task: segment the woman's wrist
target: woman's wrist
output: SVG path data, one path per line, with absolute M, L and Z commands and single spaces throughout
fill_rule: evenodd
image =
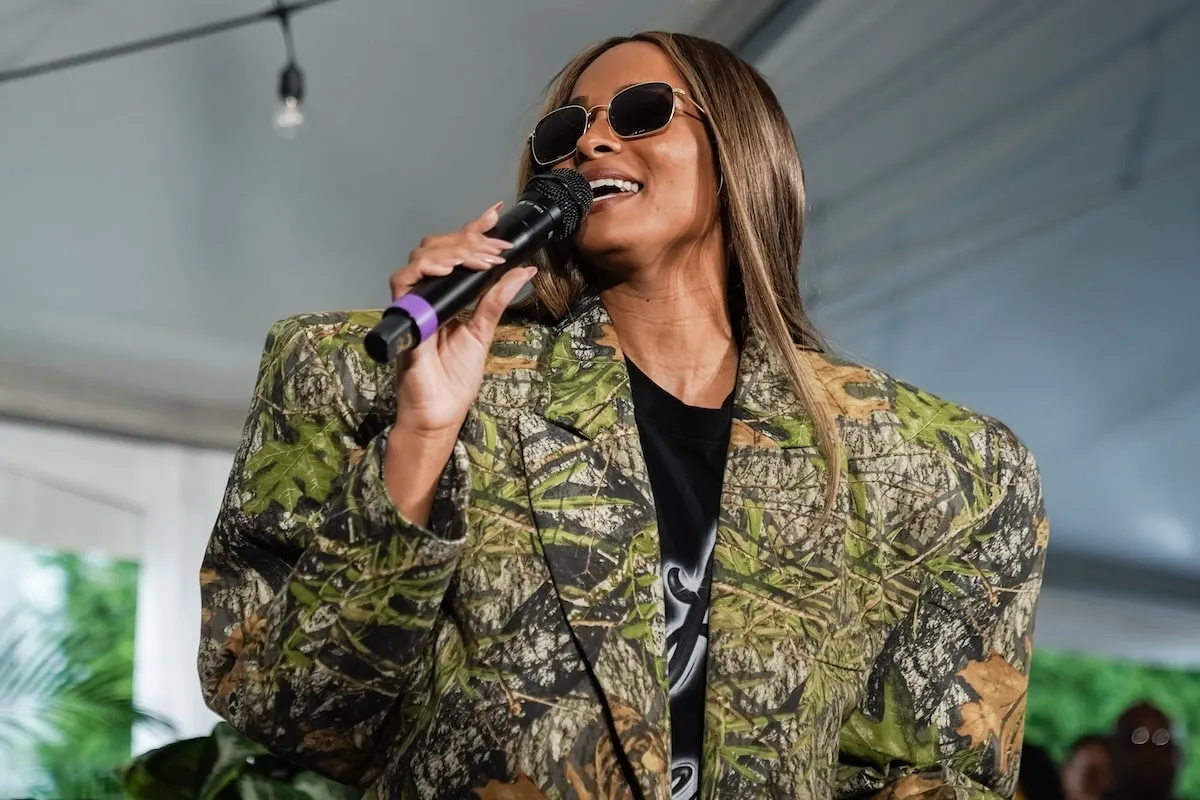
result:
M 389 432 L 384 455 L 383 476 L 389 496 L 404 517 L 415 524 L 427 526 L 430 520 L 433 502 L 441 475 L 452 455 L 457 436 L 457 431 L 432 432 L 411 430 L 398 424 Z

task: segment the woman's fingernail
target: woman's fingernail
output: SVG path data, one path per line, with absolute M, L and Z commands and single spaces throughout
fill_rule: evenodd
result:
M 505 263 L 507 259 L 501 258 L 503 257 L 487 254 L 482 256 L 483 260 L 488 263 L 494 265 L 499 265 Z

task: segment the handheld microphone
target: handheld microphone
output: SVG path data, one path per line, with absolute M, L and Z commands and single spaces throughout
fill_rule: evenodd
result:
M 475 270 L 459 265 L 448 275 L 422 278 L 412 289 L 397 299 L 384 312 L 383 319 L 364 337 L 364 346 L 369 356 L 377 362 L 386 363 L 432 337 L 441 325 L 475 301 L 502 275 L 552 240 L 565 240 L 571 236 L 590 209 L 594 198 L 589 182 L 577 170 L 557 169 L 531 177 L 514 206 L 502 214 L 496 226 L 487 232 L 485 236 L 511 242 L 513 247 L 500 253 L 505 262 L 486 270 Z

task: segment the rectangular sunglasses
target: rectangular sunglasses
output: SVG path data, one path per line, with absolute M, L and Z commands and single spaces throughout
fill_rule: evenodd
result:
M 690 100 L 701 113 L 708 114 L 685 90 L 676 88 L 665 82 L 646 82 L 629 86 L 617 92 L 607 105 L 597 105 L 590 109 L 576 104 L 559 107 L 539 119 L 529 137 L 532 159 L 540 167 L 549 167 L 575 154 L 578 140 L 585 134 L 599 109 L 607 110 L 609 127 L 620 139 L 632 139 L 656 133 L 668 126 L 676 112 L 675 96 Z

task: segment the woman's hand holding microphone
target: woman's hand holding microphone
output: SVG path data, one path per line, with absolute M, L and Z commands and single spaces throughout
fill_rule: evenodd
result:
M 501 314 L 536 272 L 536 267 L 520 267 L 502 276 L 482 297 L 469 321 L 451 320 L 440 327 L 436 335 L 396 359 L 396 386 L 397 416 L 388 440 L 384 465 L 384 477 L 389 494 L 405 518 L 422 525 L 428 524 L 437 482 L 450 456 L 461 426 L 481 386 L 485 365 Z M 500 203 L 455 232 L 425 237 L 409 256 L 409 262 L 390 277 L 393 300 L 410 291 L 423 277 L 447 275 L 458 265 L 484 271 L 505 262 L 499 254 L 513 245 L 484 235 L 498 223 Z

